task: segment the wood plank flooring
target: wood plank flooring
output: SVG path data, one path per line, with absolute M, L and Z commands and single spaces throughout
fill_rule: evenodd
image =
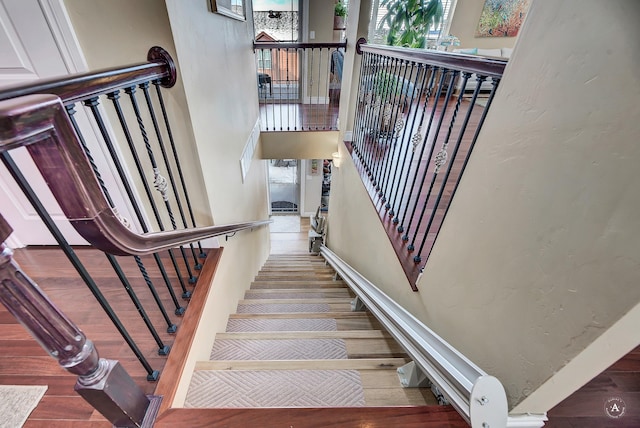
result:
M 634 428 L 640 427 L 640 345 L 585 385 L 548 412 L 549 420 L 545 426 L 552 428 Z M 611 399 L 620 398 L 624 404 L 624 414 L 619 416 L 621 412 L 612 413 L 616 418 L 608 416 L 605 409 Z M 621 411 L 622 407 L 618 401 Z
M 74 391 L 75 376 L 67 373 L 43 350 L 17 321 L 0 304 L 0 384 L 13 385 L 48 385 L 48 390 L 25 424 L 25 428 L 48 427 L 76 427 L 80 428 L 107 427 L 112 426 Z M 154 392 L 155 384 L 146 380 L 147 373 L 93 297 L 63 253 L 56 247 L 31 247 L 15 250 L 15 259 L 24 271 L 34 279 L 49 297 L 95 344 L 101 357 L 118 360 L 148 395 Z M 75 251 L 135 341 L 137 345 L 154 370 L 162 371 L 167 357 L 158 355 L 158 346 L 145 326 L 138 312 L 127 295 L 121 283 L 116 280 L 112 269 L 103 253 L 83 246 Z M 116 257 L 120 264 L 164 344 L 172 346 L 175 335 L 167 333 L 167 323 L 157 310 L 157 306 L 132 257 Z M 142 257 L 143 261 L 172 323 L 180 325 L 182 319 L 174 314 L 175 307 L 153 257 Z M 166 252 L 161 256 L 169 276 L 175 284 L 174 290 L 178 297 L 180 306 L 188 304 L 180 298 L 182 291 L 176 281 L 177 275 Z

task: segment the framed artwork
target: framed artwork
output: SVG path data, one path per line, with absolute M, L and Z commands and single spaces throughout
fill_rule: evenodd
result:
M 216 13 L 227 16 L 231 18 L 243 21 L 247 20 L 246 19 L 245 8 L 245 0 L 210 0 L 211 4 L 211 10 Z
M 480 18 L 475 37 L 513 37 L 517 36 L 519 29 L 523 22 L 531 0 L 486 0 Z

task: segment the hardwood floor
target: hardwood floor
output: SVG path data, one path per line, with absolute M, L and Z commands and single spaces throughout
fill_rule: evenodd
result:
M 635 428 L 640 427 L 640 346 L 639 346 L 552 409 L 548 413 L 549 420 L 546 426 L 552 428 Z M 606 414 L 605 406 L 609 406 L 611 416 Z
M 0 304 L 0 384 L 11 385 L 48 385 L 47 392 L 26 423 L 25 428 L 48 427 L 111 427 L 108 422 L 78 395 L 74 392 L 75 376 L 67 373 L 45 352 L 16 320 Z M 101 357 L 118 360 L 148 395 L 154 393 L 155 383 L 146 381 L 147 373 L 93 297 L 63 253 L 56 247 L 32 247 L 15 251 L 15 259 L 24 271 L 34 279 L 54 303 L 81 328 L 88 338 L 94 342 Z M 110 266 L 103 253 L 89 248 L 76 248 L 76 253 L 84 264 L 154 370 L 162 371 L 167 357 L 158 355 L 158 347 Z M 132 286 L 150 317 L 162 342 L 171 346 L 175 335 L 167 333 L 167 324 L 159 312 L 151 294 L 132 257 L 117 257 Z M 175 307 L 152 257 L 142 257 L 172 322 L 179 326 L 182 319 L 174 314 Z M 168 274 L 175 283 L 176 274 L 165 252 L 162 256 Z M 186 304 L 180 297 L 181 289 L 176 284 L 175 291 L 181 304 Z

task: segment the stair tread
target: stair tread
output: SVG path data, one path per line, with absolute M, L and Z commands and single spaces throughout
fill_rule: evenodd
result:
M 344 330 L 342 331 L 281 331 L 247 332 L 232 332 L 216 333 L 216 340 L 223 339 L 276 339 L 319 338 L 365 339 L 378 339 L 387 338 L 391 337 L 388 333 L 381 330 Z
M 333 369 L 382 370 L 391 370 L 393 371 L 411 361 L 406 358 L 373 358 L 371 359 L 334 359 L 330 360 L 320 359 L 296 360 L 225 360 L 197 361 L 195 365 L 195 370 L 267 370 L 271 369 L 276 370 L 307 369 L 317 368 L 318 369 Z
M 310 298 L 306 299 L 302 298 L 278 299 L 244 299 L 239 301 L 238 304 L 243 304 L 247 305 L 254 304 L 323 304 L 334 304 L 351 303 L 352 298 L 348 297 L 339 297 L 335 298 Z
M 368 318 L 367 313 L 363 312 L 305 312 L 295 313 L 274 313 L 256 314 L 250 313 L 230 314 L 229 319 L 256 318 L 326 318 L 333 318 L 337 319 L 342 318 Z

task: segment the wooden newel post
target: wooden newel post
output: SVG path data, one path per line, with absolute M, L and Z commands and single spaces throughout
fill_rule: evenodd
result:
M 61 312 L 55 306 L 35 283 L 23 272 L 12 258 L 13 251 L 3 243 L 11 233 L 12 229 L 0 213 L 0 300 L 12 314 L 31 334 L 50 355 L 58 360 L 59 364 L 68 371 L 78 375 L 75 390 L 105 417 L 117 427 L 141 427 L 150 402 L 141 389 L 131 378 L 119 362 L 100 358 L 92 342 L 86 338 L 82 331 Z

